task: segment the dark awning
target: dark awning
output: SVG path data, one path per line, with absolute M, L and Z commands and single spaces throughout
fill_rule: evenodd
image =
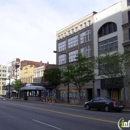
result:
M 20 88 L 21 91 L 26 90 L 46 90 L 46 88 L 41 86 L 25 86 Z

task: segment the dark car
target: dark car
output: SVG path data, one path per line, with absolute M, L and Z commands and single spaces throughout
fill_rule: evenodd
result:
M 89 101 L 84 103 L 84 107 L 88 110 L 90 110 L 92 107 L 92 109 L 103 110 L 107 112 L 111 110 L 115 110 L 119 112 L 121 112 L 123 108 L 124 108 L 123 103 L 122 101 L 119 101 L 115 99 L 113 99 L 106 97 L 98 97 L 96 98 L 95 98 Z

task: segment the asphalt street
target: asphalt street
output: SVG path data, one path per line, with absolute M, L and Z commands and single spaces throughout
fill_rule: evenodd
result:
M 20 101 L 8 100 L 4 100 L 0 98 L 0 130 L 105 130 L 119 130 L 117 124 L 117 123 L 120 118 L 124 118 L 126 120 L 130 120 L 130 112 L 120 112 L 122 113 L 114 112 L 106 112 L 94 110 L 87 111 L 84 107 L 72 106 L 61 105 L 53 104 L 37 103 Z

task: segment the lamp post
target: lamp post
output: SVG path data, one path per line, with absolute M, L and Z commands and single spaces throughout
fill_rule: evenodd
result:
M 93 99 L 95 97 L 94 94 L 94 87 L 95 79 L 93 77 L 92 81 L 93 85 Z
M 68 53 L 56 52 L 58 51 L 53 51 L 53 53 L 66 54 L 67 58 L 67 65 L 69 65 L 69 54 Z M 67 92 L 68 98 L 68 104 L 70 102 L 69 99 L 69 82 L 68 84 L 68 94 Z M 69 70 L 68 69 L 68 71 L 69 71 Z
M 8 78 L 9 80 L 9 100 L 10 98 L 10 74 Z

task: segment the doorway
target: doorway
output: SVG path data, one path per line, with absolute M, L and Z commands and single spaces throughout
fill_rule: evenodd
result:
M 92 99 L 92 89 L 87 89 L 87 96 L 88 94 L 87 99 L 90 100 Z
M 100 97 L 100 89 L 97 89 L 97 97 Z
M 119 100 L 119 96 L 120 98 L 119 93 L 119 89 L 111 89 L 110 93 L 111 92 L 110 96 L 111 94 L 111 98 L 113 98 Z

